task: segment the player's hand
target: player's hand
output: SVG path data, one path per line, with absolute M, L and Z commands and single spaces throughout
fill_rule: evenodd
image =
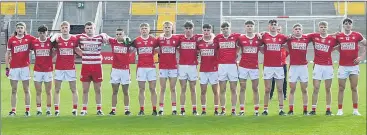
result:
M 124 42 L 125 46 L 129 46 L 130 44 L 131 39 L 129 37 L 125 37 L 124 40 Z
M 261 40 L 262 38 L 263 33 L 258 33 L 256 34 L 257 38 Z
M 290 34 L 286 37 L 289 39 L 290 39 L 294 38 L 293 34 Z
M 359 64 L 360 62 L 361 60 L 362 62 L 362 58 L 361 57 L 357 57 L 354 61 L 354 64 Z
M 10 70 L 9 68 L 6 68 L 6 75 L 8 78 Z

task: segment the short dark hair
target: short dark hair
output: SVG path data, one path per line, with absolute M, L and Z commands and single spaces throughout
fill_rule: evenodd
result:
M 205 28 L 208 29 L 212 29 L 212 26 L 209 24 L 204 24 L 202 28 L 205 29 Z
M 89 21 L 87 22 L 86 22 L 84 26 L 93 26 L 95 24 L 93 22 Z
M 186 28 L 188 27 L 189 28 L 193 28 L 194 27 L 194 23 L 191 21 L 186 21 L 183 26 Z
M 221 24 L 221 28 L 230 27 L 230 23 L 226 21 Z
M 301 27 L 302 29 L 302 25 L 299 23 L 297 23 L 293 25 L 293 28 L 297 27 Z
M 253 20 L 249 20 L 245 22 L 245 25 L 252 24 L 250 25 L 255 25 L 255 22 Z
M 48 31 L 48 27 L 44 24 L 38 27 L 38 32 L 44 32 Z
M 117 28 L 116 31 L 120 31 L 124 32 L 125 31 L 121 28 Z
M 347 23 L 351 23 L 352 25 L 353 21 L 353 20 L 349 18 L 345 18 L 344 20 L 343 18 L 343 24 Z
M 273 24 L 274 23 L 278 24 L 277 20 L 273 19 L 271 20 L 269 20 L 268 24 Z

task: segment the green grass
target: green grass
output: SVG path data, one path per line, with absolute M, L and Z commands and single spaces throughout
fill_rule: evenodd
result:
M 208 116 L 191 116 L 191 99 L 187 91 L 186 110 L 188 111 L 187 116 L 174 116 L 166 115 L 162 117 L 154 117 L 149 115 L 151 112 L 150 93 L 146 90 L 146 116 L 140 117 L 136 116 L 139 109 L 138 100 L 138 88 L 135 79 L 135 65 L 131 65 L 132 81 L 130 88 L 131 103 L 130 108 L 134 115 L 128 117 L 123 115 L 123 104 L 122 93 L 120 90 L 117 110 L 118 116 L 107 116 L 99 117 L 94 114 L 96 109 L 93 89 L 90 93 L 89 112 L 88 116 L 82 117 L 72 117 L 71 114 L 72 101 L 68 83 L 63 83 L 61 94 L 61 117 L 48 117 L 44 116 L 36 117 L 35 92 L 32 80 L 31 83 L 31 110 L 32 116 L 27 118 L 23 117 L 24 107 L 23 94 L 20 82 L 18 89 L 18 100 L 17 109 L 18 115 L 15 117 L 7 117 L 8 111 L 11 110 L 10 103 L 11 88 L 8 79 L 1 73 L 1 98 L 2 134 L 7 135 L 90 135 L 98 134 L 99 135 L 124 134 L 142 134 L 146 135 L 175 134 L 183 135 L 194 134 L 216 134 L 220 135 L 225 134 L 267 134 L 292 135 L 305 134 L 356 135 L 366 135 L 366 83 L 366 65 L 361 63 L 360 67 L 359 92 L 360 96 L 359 105 L 359 109 L 362 116 L 352 116 L 351 91 L 347 82 L 344 104 L 344 116 L 332 116 L 328 117 L 324 115 L 325 109 L 325 91 L 322 83 L 320 91 L 317 116 L 302 116 L 302 102 L 300 89 L 296 90 L 295 111 L 295 115 L 282 117 L 277 115 L 278 105 L 276 93 L 269 106 L 270 113 L 269 116 L 252 117 L 253 111 L 252 94 L 251 85 L 247 85 L 246 98 L 246 116 L 240 117 L 226 116 L 218 117 L 212 116 L 213 108 L 213 97 L 210 89 L 208 91 L 207 104 Z M 109 83 L 109 74 L 111 69 L 110 65 L 104 65 L 104 80 L 102 88 L 103 92 L 103 110 L 106 115 L 110 110 L 112 89 Z M 336 76 L 333 81 L 332 92 L 332 112 L 337 113 L 337 96 L 338 88 Z M 166 93 L 165 108 L 167 115 L 171 111 L 170 100 L 170 93 L 168 89 Z M 264 84 L 261 80 L 259 85 L 261 111 L 263 102 Z M 80 81 L 78 81 L 77 87 L 79 91 L 79 103 L 81 103 L 81 95 L 82 91 Z M 227 95 L 227 108 L 230 108 L 230 93 L 228 90 Z M 313 87 L 310 82 L 308 90 L 310 101 Z M 199 96 L 200 90 L 198 84 L 197 89 L 198 108 L 200 108 Z M 285 103 L 285 110 L 288 111 L 288 100 Z M 43 106 L 45 106 L 45 94 L 43 94 Z M 77 70 L 80 74 L 80 65 L 78 65 Z M 157 91 L 159 91 L 159 86 L 157 82 Z M 176 92 L 180 92 L 179 85 Z M 311 67 L 309 70 L 311 80 Z M 177 98 L 179 102 L 179 96 Z

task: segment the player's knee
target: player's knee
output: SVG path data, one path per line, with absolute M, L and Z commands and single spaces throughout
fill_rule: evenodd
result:
M 118 94 L 118 90 L 113 90 L 113 95 L 117 95 Z
M 42 92 L 43 91 L 37 90 L 36 93 L 37 96 L 41 96 Z
M 124 96 L 128 96 L 129 94 L 128 90 L 124 90 L 123 92 Z
M 246 89 L 244 88 L 240 88 L 240 93 L 244 93 Z
M 29 94 L 29 90 L 27 89 L 25 89 L 24 92 L 24 94 L 27 94 L 25 95 Z
M 201 95 L 205 95 L 207 91 L 205 90 L 201 90 Z
M 47 96 L 51 95 L 51 90 L 46 90 L 46 95 L 49 95 Z
M 357 92 L 357 87 L 351 87 L 352 92 Z
M 344 91 L 345 89 L 345 85 L 339 85 L 339 91 Z
M 176 88 L 174 87 L 170 89 L 171 93 L 176 93 Z

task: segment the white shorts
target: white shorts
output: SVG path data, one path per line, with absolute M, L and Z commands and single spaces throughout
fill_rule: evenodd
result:
M 306 65 L 291 65 L 289 69 L 289 82 L 293 82 L 294 83 L 298 81 L 301 82 L 308 82 L 308 66 Z
M 178 70 L 176 69 L 161 69 L 159 70 L 160 74 L 159 77 L 162 78 L 173 78 L 178 77 Z
M 156 69 L 154 68 L 139 68 L 137 69 L 137 73 L 136 80 L 139 81 L 152 81 L 157 80 L 157 78 Z
M 210 83 L 211 84 L 218 84 L 219 80 L 218 81 L 219 75 L 218 77 L 218 72 L 200 72 L 200 84 L 206 84 Z
M 271 78 L 279 79 L 283 79 L 285 78 L 284 74 L 284 70 L 283 67 L 266 67 L 265 65 L 263 73 L 263 79 L 273 79 Z
M 219 81 L 238 81 L 238 72 L 237 65 L 235 64 L 219 64 L 218 67 Z
M 358 75 L 359 75 L 359 65 L 354 65 L 356 66 L 339 66 L 338 71 L 338 78 L 341 79 L 345 79 L 349 77 L 349 76 L 353 74 Z
M 10 68 L 9 75 L 8 79 L 9 78 L 11 80 L 18 80 L 22 81 L 29 80 L 31 78 L 30 75 L 30 70 L 28 66 L 27 67 L 17 68 Z
M 252 69 L 240 67 L 238 68 L 239 74 L 239 78 L 241 79 L 243 79 L 248 80 L 246 79 L 254 80 L 259 78 L 259 69 Z
M 131 80 L 130 77 L 130 73 L 129 69 L 118 69 L 112 68 L 110 79 L 110 83 L 116 84 L 120 84 L 124 85 L 126 84 L 130 84 Z
M 53 78 L 53 73 L 51 72 L 40 72 L 34 71 L 34 76 L 33 80 L 36 82 L 51 82 Z
M 197 66 L 195 65 L 179 65 L 178 74 L 179 72 L 179 80 L 183 80 L 196 81 L 198 78 L 198 73 Z
M 76 71 L 74 70 L 55 70 L 55 80 L 64 81 L 76 81 Z
M 314 65 L 313 74 L 313 79 L 318 80 L 323 80 L 332 79 L 334 75 L 333 70 L 333 66 L 331 65 L 320 65 L 316 64 Z

